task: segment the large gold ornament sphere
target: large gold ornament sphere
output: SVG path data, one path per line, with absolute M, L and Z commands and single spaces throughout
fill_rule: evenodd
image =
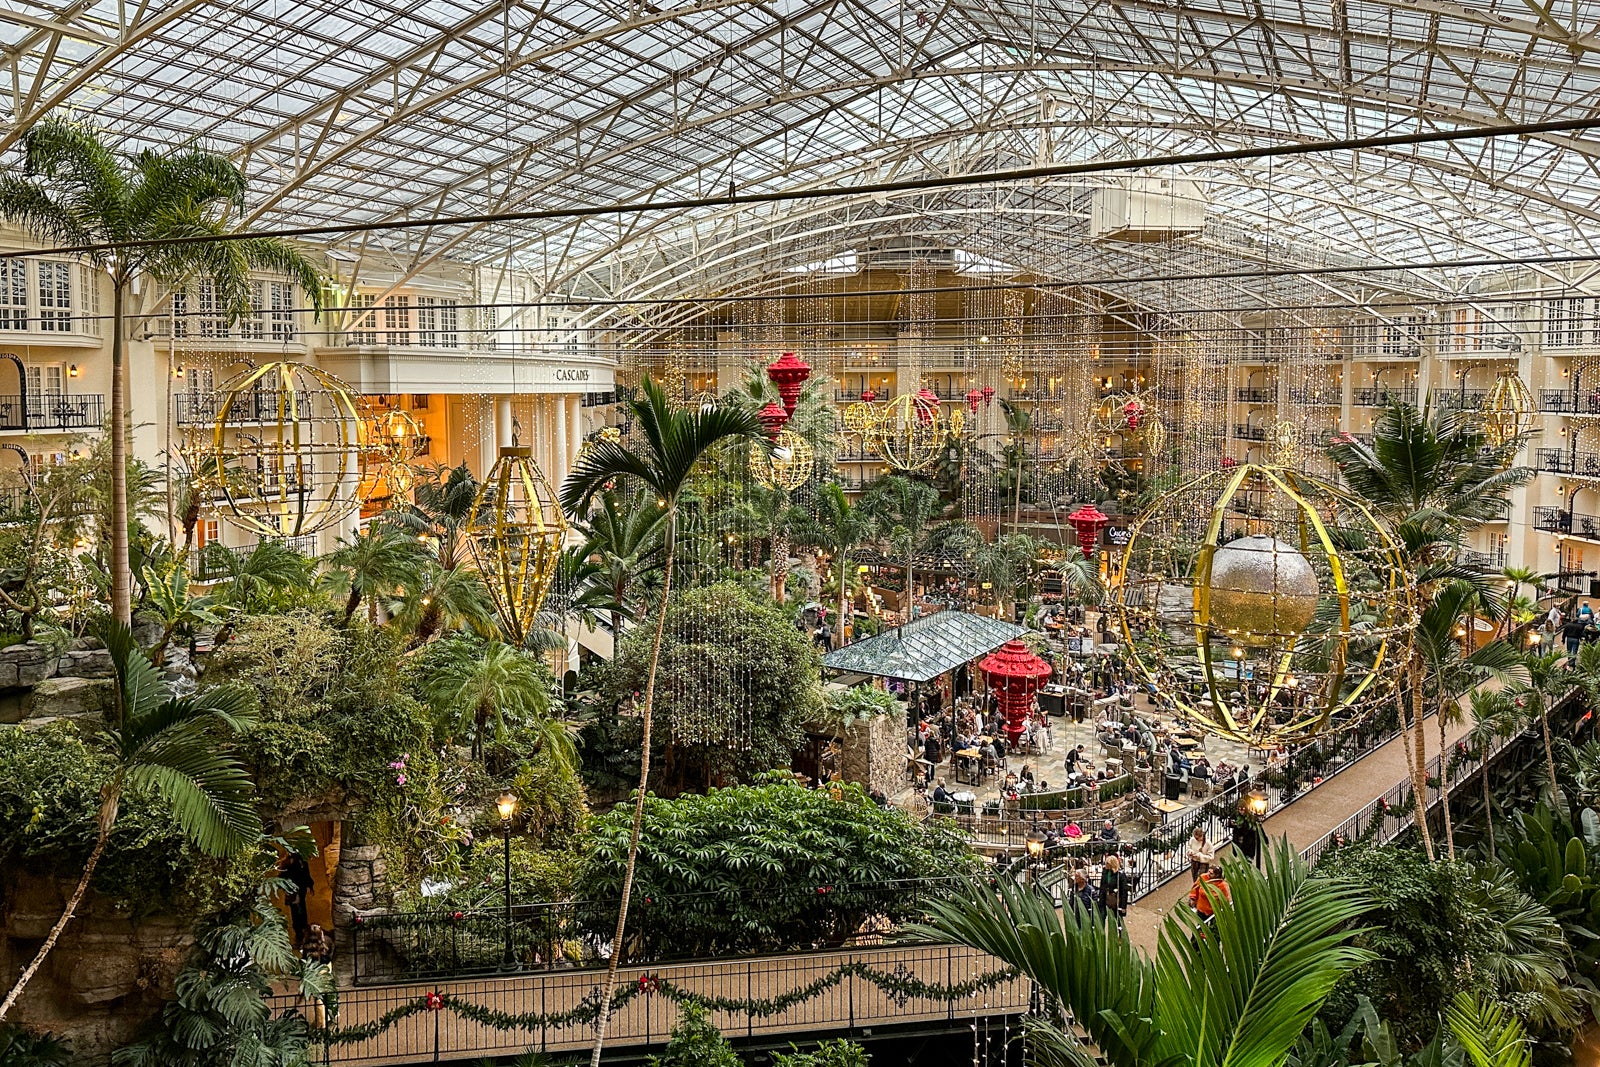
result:
M 272 362 L 240 374 L 225 384 L 210 442 L 228 521 L 264 537 L 300 537 L 337 525 L 359 507 L 364 424 L 356 399 L 349 387 L 334 375 L 306 363 Z
M 1120 623 L 1130 662 L 1148 679 L 1160 705 L 1220 735 L 1255 746 L 1307 739 L 1356 725 L 1391 699 L 1415 615 L 1402 551 L 1388 529 L 1360 502 L 1326 481 L 1290 468 L 1241 464 L 1202 475 L 1167 493 L 1133 523 L 1122 559 L 1110 582 L 1111 610 Z
M 553 491 L 526 447 L 502 446 L 498 459 L 482 481 L 466 533 L 473 559 L 483 576 L 508 641 L 520 645 L 525 642 L 555 576 L 568 527 Z

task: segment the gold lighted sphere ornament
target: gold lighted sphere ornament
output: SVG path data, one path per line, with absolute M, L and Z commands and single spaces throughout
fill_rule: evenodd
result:
M 866 401 L 857 401 L 846 406 L 841 417 L 843 426 L 849 433 L 865 436 L 873 432 L 878 415 L 876 405 Z
M 875 420 L 872 431 L 867 440 L 868 446 L 892 468 L 907 472 L 922 470 L 932 465 L 938 456 L 945 434 L 937 403 L 927 404 L 917 394 L 908 392 L 888 402 Z
M 1513 371 L 1500 374 L 1486 395 L 1482 405 L 1483 428 L 1485 436 L 1494 448 L 1504 447 L 1532 430 L 1537 404 L 1530 389 Z
M 1160 704 L 1224 737 L 1255 746 L 1301 741 L 1354 726 L 1391 698 L 1415 615 L 1403 554 L 1388 530 L 1362 503 L 1326 481 L 1286 467 L 1240 464 L 1201 476 L 1168 492 L 1134 522 L 1109 594 L 1131 660 L 1152 685 Z
M 338 524 L 360 506 L 361 456 L 365 426 L 355 396 L 342 380 L 312 365 L 287 361 L 269 363 L 236 376 L 223 386 L 223 397 L 211 435 L 211 446 L 225 503 L 224 516 L 234 524 L 268 538 L 304 536 Z
M 488 589 L 509 641 L 520 645 L 525 641 L 555 576 L 568 526 L 553 491 L 532 457 L 530 447 L 502 446 L 498 459 L 482 481 L 466 533 L 470 550 Z
M 791 490 L 798 488 L 810 478 L 814 469 L 815 450 L 802 436 L 790 430 L 782 430 L 777 435 L 770 448 L 763 444 L 755 444 L 750 447 L 750 460 L 753 477 L 764 487 Z

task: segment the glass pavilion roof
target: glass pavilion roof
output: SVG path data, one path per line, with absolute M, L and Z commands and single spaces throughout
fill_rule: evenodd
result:
M 825 655 L 823 661 L 828 669 L 921 682 L 934 678 L 995 649 L 1027 631 L 1022 627 L 984 616 L 958 611 L 941 611 L 852 643 Z
M 1048 276 L 1115 275 L 1128 298 L 1192 303 L 1217 297 L 1141 276 L 1304 264 L 1421 264 L 1417 269 L 1353 280 L 1253 282 L 1238 289 L 1251 299 L 1391 287 L 1441 294 L 1466 292 L 1474 271 L 1431 265 L 1464 259 L 1591 254 L 1600 225 L 1600 133 L 1563 133 L 1185 166 L 1178 174 L 1201 183 L 1213 217 L 1199 241 L 1153 248 L 1088 241 L 1086 213 L 1093 176 L 890 196 L 849 190 L 868 182 L 1056 163 L 1600 116 L 1600 0 L 1332 0 L 1026 0 L 701 0 L 697 2 L 258 0 L 245 4 L 190 0 L 0 0 L 0 150 L 14 145 L 19 127 L 60 106 L 137 144 L 199 139 L 242 160 L 254 180 L 249 221 L 269 226 L 396 222 L 465 215 L 832 186 L 847 194 L 823 200 L 641 214 L 442 225 L 364 235 L 360 246 L 405 273 L 447 258 L 523 269 L 543 294 L 629 298 L 746 291 L 788 267 L 828 258 L 866 238 L 911 231 Z

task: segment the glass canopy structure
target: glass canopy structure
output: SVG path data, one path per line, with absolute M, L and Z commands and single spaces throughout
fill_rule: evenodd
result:
M 1095 176 L 895 194 L 873 192 L 874 183 L 1066 162 L 1134 158 L 1600 117 L 1600 1 L 1338 0 L 1326 4 L 1276 0 L 1123 0 L 800 0 L 649 3 L 269 0 L 247 5 L 181 0 L 132 5 L 103 0 L 0 0 L 0 151 L 41 115 L 60 108 L 140 144 L 197 140 L 238 157 L 253 178 L 249 223 L 265 227 L 426 222 L 430 219 L 827 188 L 840 194 L 817 200 L 381 229 L 342 240 L 404 275 L 448 259 L 509 266 L 529 275 L 544 296 L 622 299 L 740 292 L 868 237 L 914 232 L 1046 277 L 1106 276 L 1128 300 L 1183 305 L 1184 284 L 1139 279 L 1269 266 L 1397 265 L 1393 273 L 1240 282 L 1240 300 L 1282 299 L 1330 288 L 1350 297 L 1389 287 L 1445 295 L 1468 292 L 1474 272 L 1459 262 L 1592 254 L 1600 213 L 1600 135 L 1583 131 L 1171 166 L 1157 172 L 1200 183 L 1212 214 L 1202 239 L 1157 252 L 1089 241 L 1085 215 Z

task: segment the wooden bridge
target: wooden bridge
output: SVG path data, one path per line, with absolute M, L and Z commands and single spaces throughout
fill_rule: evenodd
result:
M 763 1001 L 783 1003 L 779 1010 L 710 1012 L 711 1021 L 731 1039 L 805 1040 L 821 1036 L 868 1036 L 875 1029 L 967 1030 L 976 1021 L 1023 1014 L 1029 1006 L 1030 986 L 1023 978 L 1002 977 L 954 1000 L 908 992 L 907 982 L 958 990 L 1004 969 L 997 960 L 965 947 L 901 946 L 621 969 L 618 988 L 627 998 L 612 1016 L 607 1046 L 619 1052 L 664 1042 L 677 1016 L 679 991 L 744 1003 Z M 530 1050 L 553 1053 L 581 1052 L 592 1044 L 592 1026 L 587 1020 L 547 1026 L 530 1019 L 510 1023 L 506 1016 L 556 1016 L 578 1010 L 596 998 L 604 971 L 554 970 L 503 976 L 341 990 L 337 1018 L 329 1021 L 335 1032 L 390 1022 L 369 1038 L 330 1045 L 326 1062 L 354 1067 L 442 1062 L 515 1055 Z M 290 998 L 281 998 L 280 1009 L 296 1006 Z M 798 995 L 817 985 L 825 986 L 811 995 Z

